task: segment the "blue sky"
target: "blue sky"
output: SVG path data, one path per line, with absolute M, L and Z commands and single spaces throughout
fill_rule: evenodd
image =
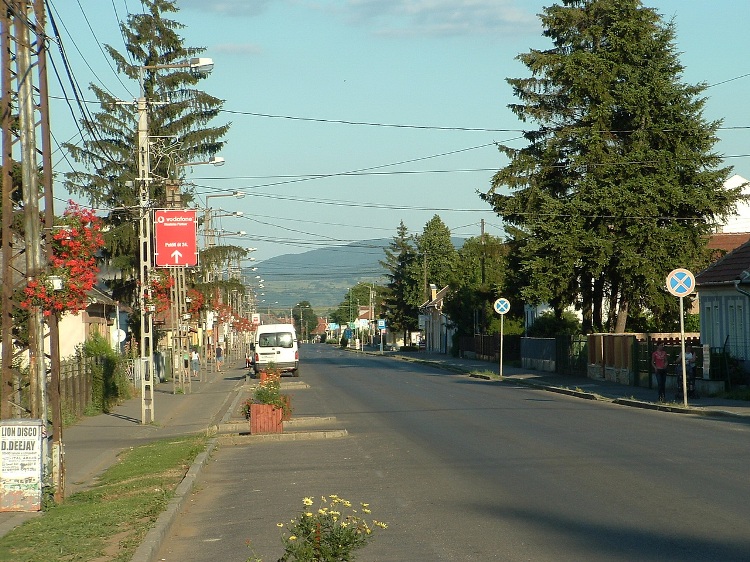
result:
M 185 45 L 204 48 L 216 64 L 212 75 L 200 87 L 227 102 L 219 122 L 232 121 L 222 167 L 196 166 L 188 171 L 199 198 L 238 189 L 248 193 L 244 199 L 212 198 L 211 206 L 244 211 L 243 218 L 222 218 L 223 229 L 246 231 L 258 261 L 279 255 L 367 239 L 393 237 L 400 220 L 415 234 L 437 213 L 457 237 L 477 236 L 484 218 L 488 234 L 502 235 L 502 223 L 475 194 L 488 188 L 491 174 L 505 163 L 494 146 L 494 142 L 518 143 L 520 125 L 506 106 L 515 101 L 505 78 L 527 76 L 526 69 L 514 58 L 520 53 L 546 46 L 537 15 L 549 1 L 524 0 L 181 0 L 172 18 L 184 24 Z M 706 118 L 725 120 L 717 148 L 741 176 L 750 177 L 750 122 L 747 98 L 750 69 L 745 42 L 750 0 L 655 0 L 644 3 L 675 22 L 686 83 L 707 82 Z M 141 8 L 138 0 L 52 0 L 73 75 L 84 90 L 91 81 L 105 86 L 125 101 L 137 97 L 136 83 L 121 84 L 107 63 L 98 43 L 108 43 L 123 51 L 117 19 Z M 57 99 L 52 104 L 53 133 L 58 141 L 72 138 L 76 132 L 68 105 Z M 54 160 L 58 172 L 68 165 L 57 153 Z M 61 92 L 52 76 L 52 96 Z

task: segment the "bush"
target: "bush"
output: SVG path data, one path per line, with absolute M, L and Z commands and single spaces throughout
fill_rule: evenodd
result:
M 553 312 L 545 312 L 535 320 L 533 324 L 528 331 L 528 336 L 533 337 L 551 338 L 560 335 L 573 335 L 581 333 L 581 325 L 574 313 L 567 311 L 563 313 L 561 318 L 556 317 Z
M 95 334 L 83 344 L 79 352 L 86 360 L 87 365 L 92 377 L 92 408 L 96 413 L 109 411 L 120 402 L 132 396 L 130 383 L 127 376 L 126 365 L 126 359 L 115 352 L 100 334 Z

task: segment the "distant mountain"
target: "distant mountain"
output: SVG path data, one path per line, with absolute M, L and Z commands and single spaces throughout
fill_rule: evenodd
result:
M 326 247 L 298 254 L 288 254 L 271 258 L 257 264 L 258 270 L 251 276 L 259 275 L 264 281 L 262 289 L 256 289 L 258 293 L 264 293 L 258 299 L 266 302 L 259 303 L 258 308 L 262 311 L 269 309 L 279 312 L 289 308 L 302 301 L 309 301 L 317 313 L 323 314 L 346 299 L 348 289 L 359 283 L 382 285 L 387 283 L 386 272 L 379 262 L 385 259 L 384 250 L 391 244 L 392 238 L 356 242 L 343 246 Z M 458 249 L 463 244 L 464 239 L 456 238 L 452 242 Z M 249 276 L 250 272 L 246 270 L 244 275 Z

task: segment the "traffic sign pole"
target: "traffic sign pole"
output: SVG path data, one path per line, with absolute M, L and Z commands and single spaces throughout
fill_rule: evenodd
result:
M 501 317 L 500 341 L 499 344 L 499 377 L 502 381 L 503 375 L 503 354 L 504 318 L 504 314 L 502 314 Z
M 503 350 L 504 328 L 504 316 L 510 309 L 510 304 L 507 298 L 498 298 L 493 304 L 494 309 L 501 317 L 501 323 L 499 347 L 499 367 L 498 371 L 499 377 L 502 381 L 503 375 Z
M 687 393 L 687 381 L 686 366 L 684 324 L 684 297 L 680 296 L 680 320 L 681 342 L 681 353 L 682 375 L 683 402 L 685 407 L 688 407 Z
M 686 269 L 679 268 L 671 271 L 667 276 L 666 285 L 669 292 L 680 299 L 680 322 L 681 344 L 682 387 L 683 401 L 685 407 L 688 407 L 687 393 L 687 380 L 685 350 L 684 313 L 684 297 L 692 293 L 695 287 L 695 279 L 693 273 Z

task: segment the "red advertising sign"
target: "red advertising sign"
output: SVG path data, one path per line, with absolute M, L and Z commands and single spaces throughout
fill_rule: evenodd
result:
M 156 267 L 189 267 L 196 266 L 198 262 L 197 237 L 197 212 L 193 209 L 173 209 L 168 210 L 154 210 L 154 262 Z

